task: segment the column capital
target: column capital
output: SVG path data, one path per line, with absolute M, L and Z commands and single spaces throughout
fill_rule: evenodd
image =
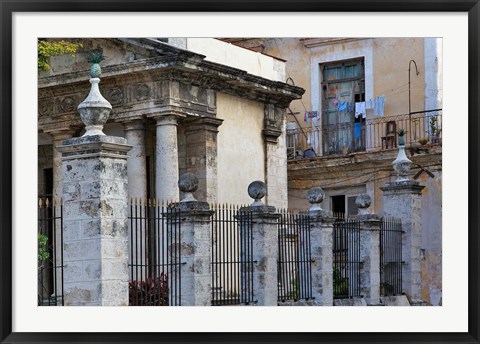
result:
M 61 128 L 56 128 L 43 131 L 47 134 L 51 135 L 54 141 L 61 141 L 70 138 L 75 134 L 75 130 L 69 127 L 65 127 Z
M 154 117 L 151 117 L 156 120 L 156 126 L 172 125 L 176 126 L 178 125 L 178 121 L 180 117 L 180 116 L 172 114 L 167 114 L 169 115 L 164 114 L 163 115 L 159 115 Z
M 131 119 L 124 121 L 120 122 L 124 127 L 124 131 L 139 130 L 145 130 L 145 126 L 142 119 L 140 118 L 133 118 L 135 119 Z
M 188 133 L 189 131 L 204 130 L 218 132 L 218 127 L 222 124 L 224 120 L 216 117 L 210 117 L 205 116 L 201 117 L 189 117 L 184 120 L 185 125 L 185 129 Z

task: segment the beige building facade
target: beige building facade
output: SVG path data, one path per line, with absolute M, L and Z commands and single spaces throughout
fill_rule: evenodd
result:
M 365 193 L 371 197 L 374 211 L 381 215 L 383 211 L 382 192 L 379 188 L 396 177 L 391 164 L 395 158 L 398 150 L 397 132 L 402 129 L 406 131 L 405 137 L 407 155 L 413 162 L 410 178 L 426 186 L 422 192 L 422 246 L 420 252 L 422 268 L 422 298 L 432 305 L 442 305 L 442 147 L 441 143 L 442 105 L 442 38 L 230 38 L 225 40 L 233 44 L 286 60 L 286 82 L 306 89 L 303 99 L 293 101 L 288 110 L 287 121 L 288 181 L 288 208 L 305 210 L 309 206 L 305 196 L 309 188 L 320 185 L 326 192 L 326 199 L 322 204 L 327 210 L 352 216 L 358 212 L 354 201 L 358 195 Z M 367 109 L 357 116 L 356 105 L 365 102 Z M 380 100 L 382 106 L 376 106 Z

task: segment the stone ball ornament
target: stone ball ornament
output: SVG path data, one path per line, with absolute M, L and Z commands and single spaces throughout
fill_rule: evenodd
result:
M 265 196 L 267 191 L 266 186 L 266 184 L 262 181 L 258 181 L 258 180 L 249 184 L 248 189 L 248 193 L 251 198 L 254 199 L 253 206 L 259 206 L 264 205 L 261 199 Z
M 322 188 L 318 187 L 312 187 L 307 193 L 307 199 L 312 206 L 309 210 L 311 211 L 318 210 L 322 210 L 322 209 L 319 204 L 324 200 L 325 194 L 325 193 Z
M 371 198 L 369 195 L 365 194 L 360 194 L 362 195 L 357 196 L 355 203 L 359 210 L 359 214 L 367 214 L 367 209 L 371 204 Z
M 179 177 L 178 184 L 179 189 L 185 194 L 184 197 L 181 202 L 193 201 L 197 201 L 196 200 L 193 196 L 193 192 L 194 192 L 198 189 L 199 181 L 197 177 L 193 174 L 188 172 L 183 174 Z

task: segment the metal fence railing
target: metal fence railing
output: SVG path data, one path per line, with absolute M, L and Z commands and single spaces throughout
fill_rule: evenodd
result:
M 173 205 L 151 199 L 147 200 L 133 199 L 130 203 L 129 228 L 129 266 L 130 270 L 129 293 L 129 306 L 181 306 L 181 257 L 178 244 L 181 240 L 180 210 Z
M 335 299 L 349 298 L 361 296 L 360 289 L 360 270 L 361 266 L 360 255 L 360 222 L 356 220 L 337 217 L 334 223 L 333 232 L 333 295 Z
M 38 244 L 38 254 L 37 258 L 38 266 L 37 271 L 38 271 L 37 294 L 39 306 L 64 306 L 63 255 L 63 208 L 61 200 L 57 201 L 50 195 L 42 195 L 38 197 L 38 234 L 37 238 Z
M 400 219 L 392 218 L 383 218 L 380 234 L 380 273 L 381 295 L 385 296 L 390 295 L 398 295 L 402 294 L 402 268 L 403 264 L 402 257 L 402 237 L 403 233 L 401 221 Z
M 281 216 L 278 223 L 278 250 L 279 254 L 278 263 L 278 301 L 282 302 L 289 301 L 307 300 L 312 299 L 312 269 L 311 265 L 312 261 L 311 255 L 310 226 L 309 217 L 302 214 L 292 213 L 285 210 L 280 212 Z
M 253 298 L 253 272 L 254 268 L 253 253 L 252 220 L 252 213 L 241 208 L 241 206 L 224 204 L 222 205 L 212 205 L 211 208 L 214 212 L 211 223 L 212 233 L 212 260 L 211 264 L 212 268 L 212 305 L 216 306 L 223 305 L 230 305 L 249 304 L 255 302 Z
M 406 132 L 404 141 L 407 146 L 415 145 L 436 144 L 440 142 L 442 134 L 442 109 L 433 110 L 414 112 L 407 114 L 362 119 L 355 122 L 349 122 L 326 125 L 321 124 L 312 127 L 291 129 L 287 129 L 287 151 L 289 159 L 311 158 L 321 156 L 347 154 L 356 152 L 392 149 L 398 147 L 397 132 L 402 129 Z

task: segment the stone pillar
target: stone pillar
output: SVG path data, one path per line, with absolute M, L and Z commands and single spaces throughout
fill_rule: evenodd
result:
M 278 274 L 277 270 L 278 250 L 278 221 L 281 215 L 275 212 L 275 207 L 266 205 L 260 200 L 265 196 L 267 189 L 266 184 L 261 181 L 254 181 L 249 185 L 248 190 L 249 195 L 255 200 L 251 206 L 240 209 L 239 216 L 247 216 L 242 214 L 249 211 L 249 217 L 252 228 L 252 252 L 254 264 L 253 265 L 253 305 L 264 306 L 278 306 Z
M 411 181 L 408 176 L 412 162 L 405 156 L 403 136 L 398 138 L 400 143 L 398 156 L 392 164 L 397 174 L 397 178 L 395 182 L 389 183 L 380 188 L 383 192 L 383 200 L 384 216 L 391 216 L 401 219 L 404 233 L 402 237 L 402 258 L 405 263 L 402 269 L 402 288 L 409 300 L 411 305 L 422 305 L 426 303 L 421 299 L 421 261 L 420 257 L 421 239 L 421 191 L 425 188 L 416 181 Z
M 421 192 L 424 187 L 417 182 L 411 181 L 398 182 L 388 183 L 380 188 L 383 192 L 383 200 L 384 216 L 391 216 L 401 219 L 404 233 L 402 236 L 402 258 L 405 263 L 402 268 L 402 289 L 406 294 L 409 300 L 412 305 L 419 305 L 424 303 L 421 299 L 421 261 L 420 257 L 421 241 Z
M 381 218 L 375 214 L 369 214 L 367 210 L 371 203 L 371 198 L 366 193 L 357 197 L 356 204 L 359 210 L 356 220 L 360 220 L 360 260 L 361 264 L 360 269 L 360 291 L 368 305 L 380 305 L 380 242 Z
M 69 128 L 62 128 L 49 131 L 46 131 L 53 137 L 53 159 L 52 163 L 53 175 L 53 185 L 52 198 L 56 204 L 61 204 L 62 198 L 62 155 L 58 148 L 64 140 L 73 137 L 74 131 Z M 62 239 L 61 232 L 62 234 L 61 221 L 56 219 L 55 229 L 56 227 L 55 238 L 48 238 L 55 241 L 55 250 L 54 254 L 55 264 L 59 268 L 62 264 Z M 53 282 L 54 290 L 54 294 L 59 296 L 62 292 L 61 290 L 62 273 L 63 273 L 62 269 L 55 269 L 55 281 Z
M 212 279 L 211 274 L 211 217 L 215 211 L 210 210 L 208 202 L 199 202 L 191 194 L 197 190 L 199 182 L 195 175 L 189 173 L 185 173 L 179 178 L 178 185 L 181 191 L 185 193 L 185 198 L 177 204 L 180 212 L 180 242 L 175 242 L 178 237 L 174 235 L 174 242 L 170 245 L 169 250 L 174 250 L 173 255 L 180 254 L 182 264 L 179 268 L 181 273 L 176 275 L 180 277 L 180 292 L 181 294 L 180 305 L 185 306 L 211 306 L 211 296 L 212 298 L 211 283 Z
M 218 128 L 224 120 L 213 117 L 201 117 L 185 123 L 186 145 L 186 167 L 187 171 L 196 175 L 199 180 L 199 187 L 197 193 L 198 200 L 214 203 L 217 201 L 217 189 L 218 185 L 217 168 L 217 138 Z
M 130 148 L 122 138 L 97 135 L 71 139 L 64 141 L 64 145 L 58 148 L 63 154 L 63 190 L 64 210 L 63 214 L 64 232 L 64 283 L 65 305 L 86 305 L 107 306 L 128 305 L 128 252 L 127 223 L 128 219 L 127 196 L 127 153 Z
M 179 193 L 177 183 L 179 178 L 178 161 L 177 123 L 177 117 L 172 115 L 162 115 L 156 117 L 156 174 L 156 198 L 160 200 L 169 201 L 175 201 L 179 199 Z
M 264 113 L 264 128 L 262 132 L 265 144 L 265 155 L 267 195 L 267 202 L 281 209 L 286 209 L 288 205 L 287 162 L 286 133 L 286 109 L 278 107 L 272 104 L 265 104 Z
M 325 193 L 320 187 L 315 187 L 310 189 L 307 195 L 307 199 L 312 205 L 307 214 L 310 228 L 311 257 L 312 259 L 312 295 L 318 305 L 327 306 L 333 306 L 333 227 L 334 219 L 330 212 L 323 210 L 319 204 L 323 201 Z
M 64 230 L 64 295 L 65 305 L 120 306 L 128 306 L 128 253 L 127 224 L 128 219 L 127 196 L 127 153 L 131 148 L 124 138 L 105 136 L 102 130 L 111 112 L 111 104 L 103 98 L 99 91 L 100 75 L 99 63 L 103 57 L 93 52 L 89 59 L 95 62 L 90 71 L 91 90 L 88 96 L 77 108 L 86 127 L 86 132 L 82 137 L 65 140 L 58 149 L 62 154 L 62 169 L 63 185 L 62 194 L 64 202 L 63 218 Z
M 125 136 L 127 143 L 133 147 L 128 154 L 127 162 L 128 172 L 128 195 L 130 199 L 135 198 L 145 200 L 147 196 L 147 172 L 145 146 L 145 128 L 142 120 L 139 119 L 123 123 L 124 125 Z

